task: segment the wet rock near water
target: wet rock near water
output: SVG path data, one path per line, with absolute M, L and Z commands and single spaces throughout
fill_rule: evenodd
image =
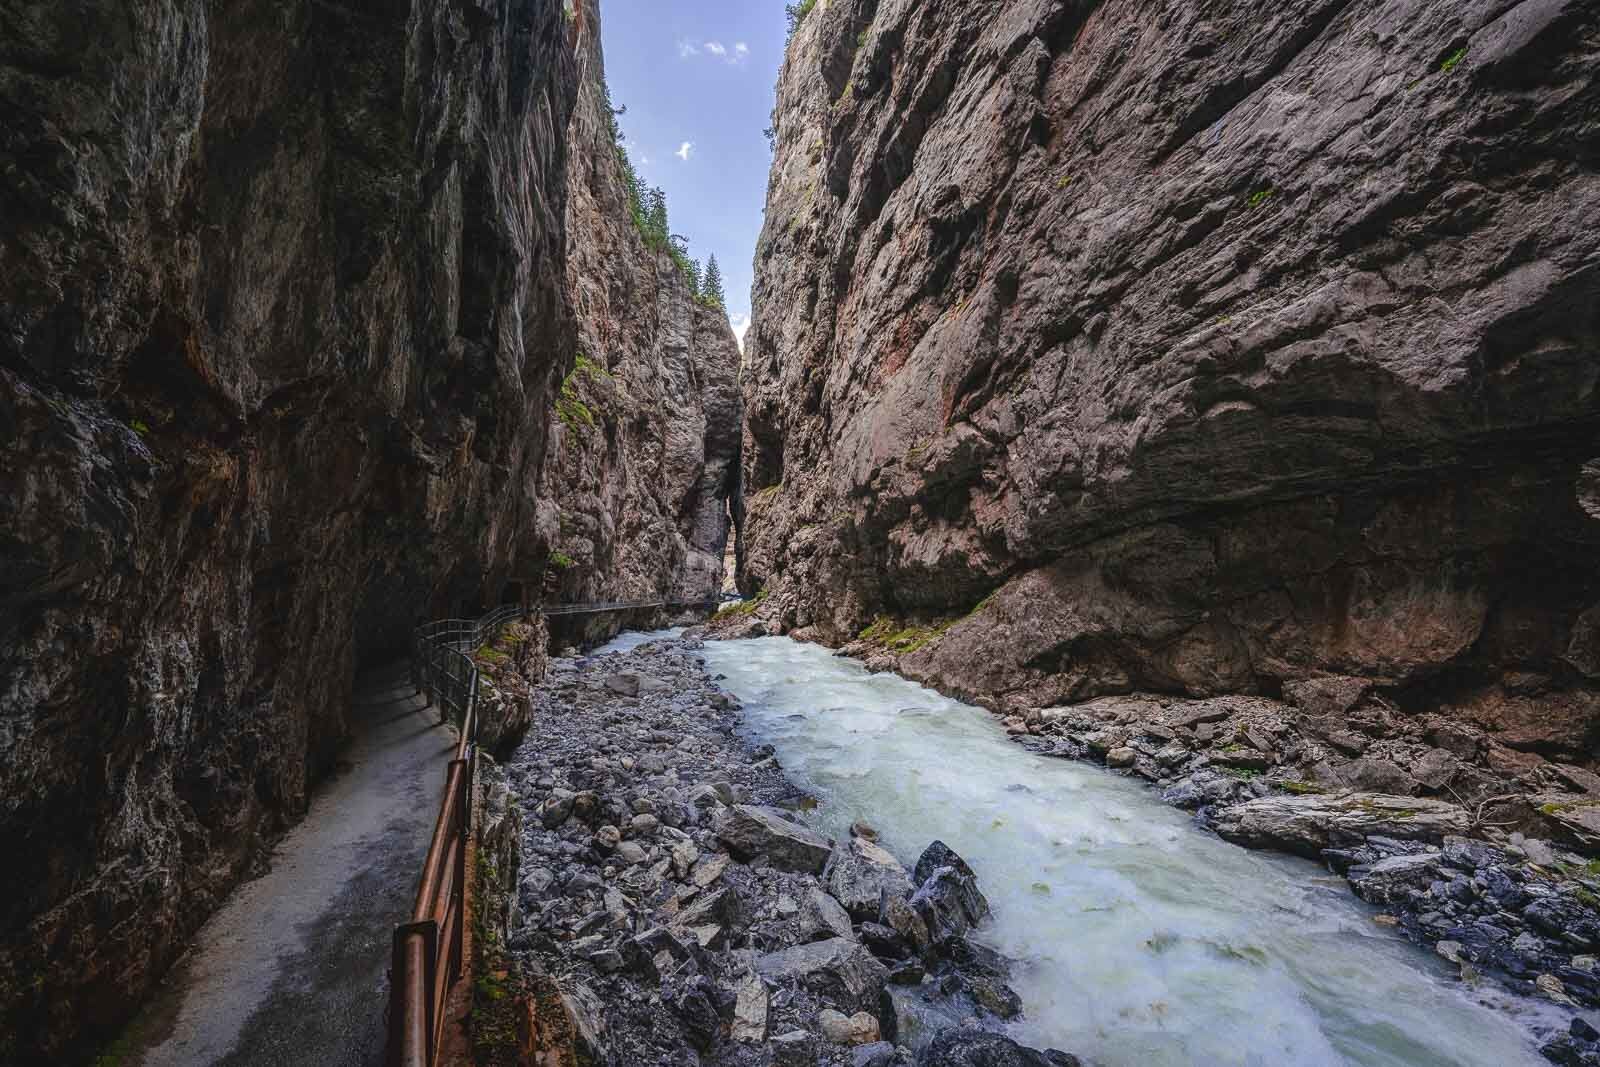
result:
M 1356 894 L 1385 911 L 1378 917 L 1460 966 L 1464 980 L 1490 975 L 1516 992 L 1575 1008 L 1600 1005 L 1600 862 L 1591 859 L 1582 828 L 1600 806 L 1600 779 L 1579 767 L 1536 757 L 1510 763 L 1483 732 L 1428 716 L 1409 717 L 1354 680 L 1327 679 L 1292 688 L 1284 702 L 1253 697 L 1188 700 L 1149 696 L 1111 698 L 1030 712 L 1015 740 L 1043 754 L 1102 761 L 1107 767 L 1151 782 L 1168 802 L 1192 810 L 1222 837 L 1244 846 L 1290 852 L 1320 861 L 1347 877 Z
M 935 1048 L 935 1039 L 947 1030 L 977 1035 L 1021 1014 L 1021 1000 L 1008 984 L 1010 962 L 968 937 L 991 913 L 973 870 L 942 842 L 930 845 L 909 870 L 859 823 L 844 840 L 833 841 L 808 819 L 810 801 L 789 784 L 769 747 L 750 748 L 738 735 L 738 702 L 716 689 L 691 637 L 653 642 L 626 654 L 558 658 L 532 695 L 533 725 L 507 772 L 524 812 L 520 917 L 507 940 L 531 969 L 554 977 L 600 1063 L 635 1066 L 694 1064 L 880 1067 L 891 1064 L 1051 1064 L 1072 1062 L 975 1037 Z

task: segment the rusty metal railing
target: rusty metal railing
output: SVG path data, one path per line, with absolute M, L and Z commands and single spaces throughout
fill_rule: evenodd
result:
M 476 766 L 477 710 L 480 676 L 471 653 L 498 634 L 502 626 L 524 613 L 522 607 L 507 605 L 477 620 L 444 620 L 421 627 L 414 633 L 413 666 L 417 688 L 439 705 L 443 718 L 455 714 L 461 727 L 455 758 L 448 765 L 446 785 L 410 920 L 394 931 L 390 989 L 388 1064 L 392 1067 L 432 1067 L 437 1062 L 450 992 L 463 975 L 466 917 L 467 852 Z
M 467 855 L 475 781 L 480 675 L 472 653 L 494 638 L 507 623 L 525 614 L 522 607 L 508 604 L 479 619 L 445 619 L 422 626 L 414 632 L 412 663 L 416 688 L 439 706 L 442 721 L 454 717 L 461 727 L 455 758 L 449 762 L 445 789 L 410 920 L 395 929 L 391 973 L 387 1064 L 391 1067 L 433 1067 L 438 1061 L 449 995 L 465 971 Z M 645 608 L 710 606 L 714 601 L 639 601 L 549 606 L 542 609 L 545 615 L 573 615 Z

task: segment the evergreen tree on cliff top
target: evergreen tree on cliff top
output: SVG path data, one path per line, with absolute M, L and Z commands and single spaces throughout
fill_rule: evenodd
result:
M 644 235 L 646 242 L 649 246 L 658 250 L 664 250 L 669 246 L 670 230 L 665 194 L 661 188 L 657 187 L 649 190 L 646 196 L 644 216 L 645 220 Z
M 726 310 L 725 297 L 720 267 L 714 254 L 709 257 L 700 286 L 700 294 L 707 304 Z

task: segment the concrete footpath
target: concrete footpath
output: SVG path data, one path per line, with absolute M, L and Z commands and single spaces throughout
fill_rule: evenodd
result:
M 437 712 L 413 694 L 406 667 L 402 663 L 368 674 L 358 683 L 352 718 L 354 735 L 340 772 L 315 794 L 306 817 L 275 849 L 267 875 L 245 884 L 205 926 L 137 1024 L 124 1064 L 146 1067 L 323 1067 L 365 1067 L 382 1063 L 389 961 L 394 926 L 408 918 L 455 741 L 453 732 L 437 724 Z

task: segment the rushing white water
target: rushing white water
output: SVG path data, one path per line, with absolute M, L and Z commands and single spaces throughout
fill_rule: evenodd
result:
M 1550 1008 L 1461 984 L 1442 961 L 1371 921 L 1374 912 L 1349 893 L 1342 880 L 1307 861 L 1238 849 L 1203 831 L 1140 784 L 1085 764 L 1036 756 L 1011 743 L 988 713 L 785 637 L 706 644 L 707 664 L 745 704 L 746 730 L 774 746 L 790 778 L 822 801 L 813 820 L 837 836 L 856 818 L 875 825 L 887 846 L 908 862 L 937 837 L 970 861 L 997 914 L 985 937 L 1022 965 L 1012 983 L 1024 999 L 1027 1019 L 1015 1028 L 1021 1041 L 1064 1049 L 1106 1065 L 1541 1065 L 1529 1030 L 1565 1024 Z

